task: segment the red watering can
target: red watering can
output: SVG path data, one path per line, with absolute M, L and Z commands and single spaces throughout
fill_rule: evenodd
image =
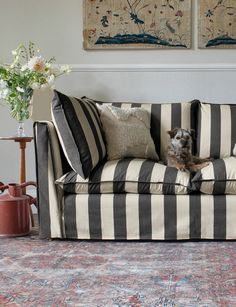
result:
M 0 237 L 4 237 L 23 236 L 29 234 L 30 230 L 30 219 L 32 223 L 32 216 L 30 216 L 30 205 L 35 204 L 36 206 L 36 199 L 29 195 L 25 195 L 22 193 L 22 189 L 28 186 L 32 185 L 36 187 L 36 182 L 27 182 L 22 184 L 11 183 L 7 185 L 0 185 L 0 193 L 8 189 L 8 193 L 3 193 L 5 194 L 0 195 Z

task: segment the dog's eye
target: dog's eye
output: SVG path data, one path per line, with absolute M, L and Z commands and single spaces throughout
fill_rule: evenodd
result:
M 180 137 L 178 136 L 175 138 L 178 140 L 180 140 Z
M 186 138 L 188 141 L 190 137 L 188 136 L 186 136 Z

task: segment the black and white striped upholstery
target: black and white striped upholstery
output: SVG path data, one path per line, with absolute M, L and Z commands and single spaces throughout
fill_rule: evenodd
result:
M 198 116 L 197 141 L 197 155 L 201 157 L 211 157 L 216 159 L 228 157 L 232 155 L 234 146 L 236 142 L 236 105 L 221 104 L 199 103 Z
M 66 193 L 74 193 L 78 194 L 85 193 L 93 194 L 106 193 L 129 193 L 152 194 L 188 194 L 190 183 L 190 173 L 178 171 L 176 168 L 167 167 L 163 165 L 150 160 L 129 158 L 131 159 L 126 159 L 109 161 L 98 167 L 94 170 L 88 179 L 84 180 L 83 178 L 73 171 L 68 173 L 56 181 L 63 189 Z
M 102 134 L 100 119 L 98 111 L 94 102 L 81 100 L 73 97 L 69 97 L 59 92 L 56 91 L 52 103 L 52 113 L 53 121 L 56 127 L 59 138 L 65 155 L 72 168 L 80 174 L 83 178 L 87 178 L 96 165 L 101 161 L 102 161 L 106 154 L 106 150 Z
M 195 111 L 199 102 L 198 100 L 193 100 L 192 102 L 172 103 L 153 104 L 145 103 L 108 103 L 113 106 L 121 108 L 126 108 L 141 107 L 145 109 L 150 113 L 150 117 L 151 135 L 153 139 L 156 149 L 157 154 L 162 162 L 165 158 L 165 152 L 169 142 L 169 136 L 166 131 L 179 127 L 186 129 L 196 129 L 196 122 Z M 84 101 L 96 102 L 101 104 L 105 102 L 96 101 L 86 97 L 80 98 Z M 195 153 L 195 147 L 193 142 L 193 153 Z
M 236 200 L 236 195 L 216 195 L 218 196 L 200 194 L 198 195 L 166 195 L 132 194 L 69 194 L 64 196 L 62 208 L 62 226 L 64 238 L 84 239 L 135 240 L 178 240 L 201 239 L 236 239 L 236 229 L 235 225 L 236 217 L 236 210 L 235 206 Z
M 63 154 L 54 125 L 48 122 L 41 122 L 34 125 L 37 176 L 40 232 L 40 238 L 56 238 L 130 240 L 178 240 L 205 239 L 236 240 L 236 234 L 236 195 L 208 195 L 200 193 L 185 195 L 166 195 L 134 193 L 98 193 L 94 194 L 88 193 L 82 194 L 66 193 L 54 182 L 71 170 Z
M 218 195 L 216 194 L 236 194 L 236 157 L 228 157 L 230 158 L 219 159 L 215 160 L 206 167 L 204 168 L 195 175 L 192 181 L 193 185 L 197 191 L 201 191 L 202 193 Z
M 63 159 L 61 153 L 61 149 L 55 127 L 52 122 L 36 122 L 34 125 L 34 136 L 36 160 L 37 190 L 37 201 L 39 208 L 39 213 L 40 235 L 42 238 L 57 237 L 59 238 L 63 236 L 61 225 L 61 207 L 63 194 L 60 188 L 55 185 L 55 180 L 68 170 L 68 166 L 66 160 Z

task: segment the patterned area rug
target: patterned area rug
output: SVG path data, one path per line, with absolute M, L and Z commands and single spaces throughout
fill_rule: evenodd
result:
M 37 231 L 34 230 L 30 236 L 11 239 L 0 239 L 0 306 L 35 306 L 89 306 L 130 306 L 134 307 L 151 306 L 236 306 L 236 242 L 180 242 L 176 243 L 158 242 L 102 242 L 80 241 L 45 241 L 38 238 Z

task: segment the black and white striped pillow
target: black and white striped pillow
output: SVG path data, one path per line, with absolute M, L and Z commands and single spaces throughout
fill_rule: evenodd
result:
M 211 157 L 216 159 L 221 158 L 232 156 L 234 146 L 236 142 L 236 105 L 226 104 L 221 104 L 199 103 L 198 116 L 197 139 L 197 155 L 201 157 Z
M 105 103 L 111 104 L 113 106 L 118 107 L 123 109 L 127 108 L 131 108 L 140 107 L 145 109 L 149 112 L 150 116 L 151 135 L 154 142 L 156 151 L 161 161 L 165 160 L 166 149 L 169 143 L 169 136 L 167 131 L 177 127 L 187 129 L 196 129 L 196 113 L 199 102 L 198 100 L 194 100 L 190 102 L 174 103 L 131 103 L 123 102 L 125 103 L 115 102 L 106 102 L 96 101 L 86 97 L 80 98 L 85 101 L 90 101 L 102 104 Z M 193 142 L 192 152 L 195 154 L 195 142 Z
M 196 174 L 192 180 L 192 188 L 198 191 L 200 190 L 202 193 L 215 195 L 220 194 L 236 194 L 236 157 L 227 157 L 229 158 L 219 159 L 215 160 L 209 164 L 209 165 L 198 172 Z
M 126 158 L 128 159 L 113 160 L 105 162 L 97 167 L 91 174 L 89 178 L 85 180 L 79 176 L 76 172 L 72 171 L 59 178 L 56 182 L 66 193 L 81 194 L 120 193 L 157 194 L 161 195 L 164 194 L 170 195 L 181 194 L 186 194 L 190 193 L 191 176 L 189 172 L 178 171 L 176 168 L 168 167 L 164 165 L 150 160 L 133 158 Z
M 69 97 L 57 91 L 56 90 L 52 103 L 52 114 L 53 122 L 55 126 L 65 155 L 69 163 L 73 170 L 78 172 L 82 178 L 87 178 L 96 165 L 103 160 L 106 154 L 106 150 L 102 134 L 100 119 L 98 111 L 95 103 L 91 101 L 84 101 L 73 97 Z

